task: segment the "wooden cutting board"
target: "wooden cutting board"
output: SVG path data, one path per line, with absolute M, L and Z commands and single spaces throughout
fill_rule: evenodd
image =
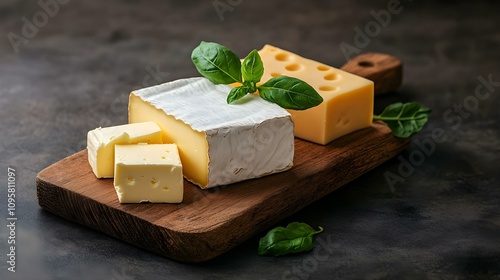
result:
M 87 161 L 87 151 L 83 150 L 48 167 L 39 173 L 36 179 L 38 201 L 42 208 L 61 217 L 103 232 L 140 247 L 150 250 L 179 261 L 198 262 L 209 260 L 225 252 L 266 229 L 275 225 L 279 221 L 353 180 L 401 152 L 410 141 L 393 138 L 389 128 L 381 123 L 374 123 L 372 127 L 357 131 L 336 140 L 324 146 L 297 139 L 293 168 L 287 171 L 265 177 L 207 190 L 203 190 L 185 181 L 184 200 L 182 204 L 119 204 L 112 179 L 96 179 Z

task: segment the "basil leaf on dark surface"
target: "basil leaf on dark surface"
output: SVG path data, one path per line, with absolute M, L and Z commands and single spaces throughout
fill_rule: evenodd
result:
M 323 100 L 323 99 L 312 86 L 299 79 L 283 75 L 271 79 L 262 85 L 258 87 L 260 96 L 264 99 L 273 103 L 275 103 L 286 109 L 303 110 L 319 105 Z
M 229 84 L 237 82 L 242 82 L 241 65 L 240 60 L 236 54 L 226 47 L 216 43 L 210 42 L 201 42 L 199 46 L 194 49 L 191 56 L 192 60 L 200 74 L 201 74 L 215 84 Z
M 387 106 L 380 115 L 374 115 L 373 120 L 382 120 L 390 127 L 395 137 L 402 138 L 408 138 L 422 130 L 426 123 L 432 110 L 415 102 L 403 103 L 399 102 Z
M 278 227 L 273 229 L 260 239 L 259 243 L 258 254 L 263 255 L 279 256 L 291 253 L 298 253 L 311 250 L 314 247 L 313 236 L 323 231 L 322 227 L 317 231 L 305 223 L 294 222 L 289 224 L 286 228 L 282 227 Z

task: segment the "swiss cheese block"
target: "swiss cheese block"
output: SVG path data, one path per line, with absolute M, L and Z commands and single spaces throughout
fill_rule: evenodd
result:
M 177 203 L 182 202 L 183 196 L 183 180 L 182 165 L 179 156 L 176 144 L 138 144 L 136 145 L 115 145 L 115 171 L 114 184 L 120 203 L 138 203 L 142 202 L 161 203 Z
M 162 143 L 161 129 L 153 122 L 143 122 L 145 123 L 128 124 L 103 128 L 100 127 L 87 133 L 87 138 L 88 160 L 95 175 L 99 178 L 112 178 L 114 175 L 114 146 L 118 144 L 154 143 Z
M 302 111 L 289 110 L 295 123 L 295 135 L 300 138 L 320 144 L 326 144 L 333 140 L 356 130 L 371 126 L 372 121 L 374 96 L 374 85 L 372 81 L 315 61 L 307 59 L 288 51 L 267 44 L 259 52 L 264 65 L 264 73 L 261 84 L 274 77 L 285 75 L 298 78 L 310 84 L 324 99 L 323 103 L 318 106 Z
M 289 113 L 277 105 L 250 94 L 237 104 L 227 104 L 226 99 L 231 87 L 226 85 L 216 85 L 204 78 L 188 78 L 135 91 L 130 94 L 129 107 L 129 123 L 155 121 L 161 128 L 164 143 L 174 143 L 178 145 L 185 178 L 204 189 L 259 177 L 286 170 L 292 167 L 294 151 L 294 132 L 293 122 Z

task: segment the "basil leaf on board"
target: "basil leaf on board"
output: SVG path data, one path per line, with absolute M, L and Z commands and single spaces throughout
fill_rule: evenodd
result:
M 230 104 L 242 98 L 248 93 L 250 92 L 250 90 L 249 88 L 244 86 L 240 86 L 232 89 L 231 90 L 227 98 L 227 103 Z
M 202 41 L 199 46 L 194 49 L 192 53 L 191 58 L 199 73 L 215 84 L 230 84 L 236 82 L 242 82 L 241 65 L 240 60 L 236 54 L 226 47 L 216 43 Z
M 374 115 L 373 120 L 382 120 L 390 127 L 394 136 L 400 138 L 408 138 L 420 131 L 428 121 L 428 118 L 432 110 L 415 102 L 403 103 L 399 102 L 387 106 L 380 115 Z
M 272 78 L 262 85 L 258 87 L 260 96 L 264 99 L 273 103 L 275 103 L 286 109 L 303 110 L 319 105 L 324 100 L 316 91 L 313 87 L 301 80 L 296 78 L 285 76 L 285 75 Z
M 317 231 L 305 223 L 294 222 L 289 224 L 286 228 L 282 227 L 278 227 L 271 230 L 263 237 L 259 240 L 258 255 L 264 255 L 279 256 L 291 253 L 297 253 L 311 250 L 314 246 L 313 240 L 313 236 L 323 231 L 322 227 Z
M 263 63 L 259 54 L 256 50 L 252 50 L 244 59 L 241 67 L 241 71 L 245 82 L 251 82 L 256 83 L 260 81 L 264 73 L 264 68 Z

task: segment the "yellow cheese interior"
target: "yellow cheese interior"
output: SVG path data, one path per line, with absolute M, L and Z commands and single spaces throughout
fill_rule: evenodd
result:
M 129 102 L 129 123 L 134 123 L 148 121 L 154 121 L 161 128 L 163 143 L 173 143 L 177 144 L 184 171 L 184 175 L 189 181 L 197 183 L 203 188 L 208 184 L 208 165 L 209 161 L 208 150 L 208 144 L 205 133 L 194 130 L 187 124 L 179 120 L 146 102 L 132 93 Z
M 301 57 L 291 52 L 283 50 L 266 44 L 259 52 L 264 65 L 264 74 L 261 80 L 261 84 L 274 77 L 285 75 L 298 78 L 310 84 L 323 98 L 324 102 L 318 106 L 302 111 L 288 110 L 292 116 L 295 124 L 295 136 L 310 141 L 320 144 L 326 144 L 333 140 L 356 130 L 371 126 L 373 114 L 374 85 L 372 81 L 315 61 Z
M 115 153 L 114 151 L 115 145 L 124 144 L 135 144 L 140 143 L 161 144 L 162 142 L 160 128 L 155 124 L 151 122 L 144 122 L 131 125 L 131 124 L 102 128 L 98 128 L 88 132 L 88 153 L 89 162 L 97 178 L 112 178 L 114 175 L 114 161 Z
M 138 203 L 142 202 L 161 203 L 178 203 L 182 201 L 183 197 L 183 178 L 182 167 L 178 152 L 175 144 L 155 144 L 151 145 L 143 144 L 135 145 L 115 145 L 115 171 L 114 184 L 120 203 Z

